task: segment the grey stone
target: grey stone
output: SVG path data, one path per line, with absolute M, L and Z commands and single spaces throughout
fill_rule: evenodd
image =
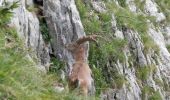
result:
M 63 61 L 67 63 L 66 70 L 66 75 L 69 75 L 71 70 L 72 70 L 72 65 L 74 62 L 73 56 L 70 51 L 69 52 L 67 48 L 65 48 L 67 44 L 68 44 L 75 41 L 79 38 L 86 35 L 85 34 L 84 29 L 81 22 L 79 14 L 76 7 L 75 2 L 74 0 L 56 0 L 58 1 L 52 0 L 44 0 L 44 13 L 46 18 L 47 24 L 49 27 L 50 32 L 50 36 L 52 37 L 51 45 L 54 52 L 54 55 Z M 86 54 L 85 56 L 87 60 L 88 54 L 88 43 L 87 43 L 85 48 L 86 50 Z M 94 84 L 93 87 L 91 89 L 92 92 L 96 92 L 94 90 Z M 93 94 L 95 93 L 91 93 L 89 94 Z
M 146 0 L 145 3 L 146 1 L 145 7 L 145 11 L 148 15 L 153 16 L 157 17 L 156 18 L 156 21 L 159 22 L 163 21 L 164 19 L 165 21 L 165 16 L 162 12 L 158 12 L 157 4 L 152 0 Z
M 100 13 L 106 12 L 106 7 L 104 3 L 100 1 L 95 1 L 91 3 L 93 4 L 92 5 L 95 10 Z
M 14 9 L 14 14 L 12 18 L 10 23 L 9 24 L 10 27 L 15 27 L 17 31 L 19 36 L 23 41 L 26 48 L 30 48 L 32 53 L 30 53 L 30 57 L 35 58 L 36 58 L 38 62 L 37 63 L 38 66 L 42 66 L 40 68 L 44 70 L 46 65 L 48 65 L 50 61 L 49 52 L 49 51 L 45 45 L 46 45 L 42 37 L 40 30 L 39 21 L 35 13 L 30 13 L 32 12 L 27 11 L 25 3 L 26 3 L 25 0 L 21 0 L 18 8 Z M 13 2 L 18 0 L 10 0 L 10 2 Z M 45 56 L 40 56 L 43 55 Z
M 118 28 L 116 19 L 113 13 L 111 22 L 113 34 L 110 34 L 117 38 L 126 39 L 128 43 L 126 47 L 123 50 L 125 58 L 125 62 L 121 63 L 118 58 L 113 64 L 107 63 L 108 71 L 104 72 L 109 73 L 116 69 L 119 74 L 123 75 L 126 81 L 120 89 L 110 88 L 102 92 L 100 96 L 102 100 L 141 100 L 142 89 L 144 84 L 155 90 L 159 92 L 163 100 L 170 100 L 170 95 L 169 91 L 164 89 L 169 87 L 170 79 L 170 54 L 166 46 L 170 44 L 170 38 L 169 40 L 170 32 L 170 26 L 168 25 L 159 26 L 155 27 L 149 19 L 147 22 L 149 24 L 147 32 L 151 38 L 158 47 L 160 49 L 159 54 L 156 54 L 154 49 L 152 47 L 147 54 L 144 53 L 144 44 L 139 33 L 134 30 L 124 27 L 121 29 Z M 14 15 L 9 25 L 11 27 L 16 27 L 19 37 L 23 40 L 24 44 L 27 48 L 31 48 L 31 53 L 27 57 L 29 61 L 35 62 L 40 70 L 45 73 L 49 69 L 50 65 L 50 59 L 49 52 L 55 56 L 68 64 L 64 67 L 67 70 L 61 71 L 61 77 L 64 81 L 65 78 L 69 73 L 72 67 L 74 60 L 71 54 L 65 47 L 68 43 L 74 42 L 78 38 L 86 35 L 83 28 L 75 3 L 75 0 L 44 0 L 44 4 L 43 8 L 45 17 L 50 31 L 50 35 L 52 39 L 50 44 L 45 43 L 42 37 L 40 30 L 39 21 L 37 17 L 34 13 L 27 11 L 26 6 L 34 4 L 32 0 L 20 0 L 20 4 L 18 8 L 13 11 Z M 158 11 L 158 6 L 154 0 L 146 0 L 144 7 L 144 12 L 141 13 L 145 16 L 155 16 L 158 23 L 161 24 L 160 22 L 164 21 L 166 18 L 163 12 Z M 88 13 L 92 16 L 95 11 L 99 13 L 107 13 L 107 8 L 102 0 L 86 0 L 85 3 L 92 3 L 93 10 Z M 149 72 L 148 77 L 145 83 L 140 82 L 136 75 L 137 67 L 140 67 L 143 66 L 156 69 L 153 71 Z M 135 14 L 140 12 L 136 9 L 139 9 L 135 4 L 134 0 L 126 0 L 127 6 L 131 12 Z M 156 79 L 163 83 L 167 85 L 167 87 L 161 86 L 155 81 Z M 92 88 L 90 94 L 94 95 L 95 89 L 94 84 Z M 86 60 L 88 57 L 88 42 L 86 48 Z M 149 94 L 145 94 L 145 100 L 149 99 Z M 118 0 L 111 0 L 114 1 L 119 7 Z M 105 77 L 111 80 L 109 81 L 115 81 L 108 76 Z M 4 0 L 0 0 L 0 5 L 1 7 Z M 5 0 L 11 2 L 18 0 Z M 37 62 L 32 59 L 36 57 Z M 95 19 L 100 19 L 98 15 Z M 108 0 L 110 2 L 112 1 Z

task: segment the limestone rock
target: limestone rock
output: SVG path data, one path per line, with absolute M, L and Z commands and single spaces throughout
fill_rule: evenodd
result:
M 96 1 L 92 2 L 92 5 L 95 10 L 100 13 L 105 12 L 106 12 L 106 8 L 104 3 L 100 1 Z
M 15 27 L 17 31 L 19 36 L 23 41 L 26 47 L 31 49 L 32 53 L 30 53 L 31 55 L 29 56 L 34 57 L 38 60 L 38 65 L 43 66 L 39 68 L 43 70 L 45 71 L 45 67 L 42 67 L 46 65 L 50 62 L 49 51 L 44 49 L 48 48 L 45 43 L 43 39 L 41 34 L 40 29 L 39 21 L 35 13 L 32 13 L 27 10 L 25 4 L 28 3 L 24 0 L 21 0 L 18 8 L 14 9 L 14 14 L 9 25 L 11 27 Z M 9 2 L 13 2 L 18 0 L 9 0 Z M 30 0 L 29 3 L 30 5 L 32 1 Z M 42 57 L 41 55 L 44 55 L 45 53 L 46 55 Z
M 53 0 L 44 0 L 44 14 L 46 18 L 47 24 L 50 30 L 50 35 L 52 39 L 51 43 L 54 54 L 57 57 L 63 61 L 67 63 L 66 70 L 66 74 L 68 75 L 72 68 L 72 65 L 74 61 L 73 57 L 71 53 L 66 47 L 66 45 L 72 42 L 76 41 L 76 39 L 80 37 L 85 36 L 84 28 L 83 27 L 80 19 L 79 14 L 76 7 L 75 2 L 74 0 Z M 85 46 L 86 52 L 85 56 L 87 60 L 88 54 L 88 44 L 86 44 L 86 48 Z M 92 89 L 94 88 L 93 86 Z
M 155 49 L 151 47 L 148 53 L 144 53 L 145 46 L 144 42 L 141 37 L 141 33 L 138 33 L 135 29 L 131 29 L 124 26 L 120 28 L 118 25 L 119 24 L 115 17 L 114 13 L 110 15 L 112 15 L 111 26 L 111 31 L 115 34 L 112 34 L 114 38 L 125 39 L 127 42 L 127 47 L 123 48 L 123 52 L 125 57 L 125 62 L 120 62 L 118 58 L 112 65 L 108 62 L 107 66 L 109 69 L 109 71 L 105 70 L 104 69 L 105 73 L 111 73 L 111 70 L 117 70 L 118 74 L 122 75 L 125 81 L 122 87 L 118 88 L 112 88 L 110 87 L 101 93 L 100 98 L 103 100 L 148 100 L 150 94 L 141 94 L 145 85 L 154 90 L 158 92 L 163 100 L 170 100 L 169 82 L 170 84 L 170 54 L 167 48 L 168 45 L 170 45 L 170 25 L 161 24 L 166 18 L 163 12 L 159 11 L 159 5 L 156 4 L 155 0 L 145 0 L 144 4 L 144 11 L 137 11 L 139 9 L 135 3 L 136 0 L 124 0 L 127 6 L 127 8 L 120 7 L 118 1 L 119 0 L 107 0 L 105 1 L 113 2 L 122 9 L 127 9 L 135 14 L 139 13 L 145 16 L 154 16 L 156 19 L 156 21 L 159 25 L 156 27 L 151 21 L 147 20 L 148 28 L 147 33 L 149 37 L 157 47 L 159 50 L 157 54 Z M 61 76 L 63 81 L 73 67 L 71 67 L 74 61 L 74 60 L 70 52 L 65 48 L 67 44 L 73 42 L 78 38 L 86 35 L 80 18 L 79 13 L 76 7 L 75 0 L 36 0 L 37 2 L 44 3 L 43 6 L 44 16 L 47 22 L 49 28 L 51 39 L 51 43 L 45 43 L 42 37 L 40 30 L 40 22 L 35 13 L 28 11 L 26 6 L 30 6 L 34 4 L 33 0 L 20 0 L 20 4 L 18 8 L 13 11 L 14 15 L 9 25 L 11 27 L 15 27 L 17 30 L 19 36 L 23 41 L 26 47 L 31 49 L 32 52 L 28 55 L 27 54 L 28 59 L 33 61 L 33 57 L 37 58 L 39 68 L 44 71 L 49 68 L 50 64 L 50 58 L 49 53 L 54 54 L 54 56 L 67 63 L 64 70 Z M 87 4 L 91 4 L 92 9 L 89 15 L 93 15 L 95 13 L 107 13 L 108 9 L 105 3 L 101 0 L 85 0 L 84 2 Z M 148 72 L 147 79 L 143 82 L 141 82 L 137 75 L 137 68 L 143 66 L 148 67 L 150 71 Z M 55 85 L 54 88 L 59 91 L 65 89 L 61 86 Z M 88 42 L 86 48 L 86 60 L 88 57 Z M 92 95 L 95 91 L 95 87 L 91 87 Z M 0 7 L 3 4 L 4 0 L 0 0 Z M 115 81 L 112 79 L 108 76 L 105 77 L 111 80 L 109 81 Z M 18 0 L 6 0 L 10 2 L 16 1 Z M 99 16 L 96 16 L 96 20 L 100 20 Z M 142 95 L 146 96 L 142 98 Z M 139 0 L 143 2 L 144 0 Z
M 151 16 L 155 16 L 156 17 L 156 21 L 159 22 L 163 21 L 164 19 L 165 21 L 165 16 L 162 12 L 158 12 L 157 5 L 154 1 L 153 3 L 153 0 L 146 0 L 145 9 L 146 13 L 150 15 Z

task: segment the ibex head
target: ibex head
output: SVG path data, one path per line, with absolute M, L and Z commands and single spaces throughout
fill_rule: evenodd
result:
M 94 41 L 97 45 L 97 40 L 96 40 L 98 36 L 99 35 L 90 35 L 88 36 L 84 36 L 80 38 L 74 42 L 66 45 L 66 47 L 71 53 L 72 51 L 73 56 L 75 60 L 85 60 L 85 56 L 84 58 L 85 54 L 85 47 L 84 43 L 88 41 Z
M 67 44 L 66 47 L 69 51 L 74 51 L 74 50 L 79 48 L 82 44 L 88 41 L 92 41 L 96 43 L 97 43 L 96 38 L 97 40 L 98 35 L 91 35 L 87 36 L 84 36 L 75 41 L 75 42 Z

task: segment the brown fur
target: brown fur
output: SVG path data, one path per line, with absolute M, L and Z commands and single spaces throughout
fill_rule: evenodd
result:
M 87 96 L 88 94 L 88 90 L 91 86 L 92 80 L 91 73 L 91 69 L 89 67 L 88 63 L 86 61 L 85 54 L 85 50 L 84 43 L 87 41 L 95 41 L 96 35 L 92 35 L 84 37 L 83 37 L 79 39 L 74 43 L 70 44 L 68 49 L 71 48 L 70 50 L 72 53 L 75 61 L 73 65 L 73 68 L 70 75 L 69 76 L 69 86 L 72 90 L 73 89 L 79 86 L 81 89 L 83 95 Z
M 88 90 L 91 86 L 91 80 L 92 82 L 91 74 L 91 70 L 88 65 L 86 61 L 85 60 L 85 52 L 84 48 L 80 46 L 81 47 L 76 48 L 78 49 L 73 52 L 73 56 L 75 60 L 75 63 L 73 64 L 73 68 L 69 77 L 69 81 L 70 87 L 75 88 L 79 85 L 79 87 L 80 87 L 83 94 L 83 95 L 87 95 L 88 94 Z

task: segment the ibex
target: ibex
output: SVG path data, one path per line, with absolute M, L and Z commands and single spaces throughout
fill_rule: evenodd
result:
M 71 52 L 75 61 L 73 64 L 73 68 L 70 75 L 69 76 L 69 86 L 72 90 L 73 89 L 77 87 L 80 87 L 81 90 L 83 95 L 86 96 L 88 95 L 88 91 L 91 86 L 92 80 L 91 73 L 92 73 L 87 62 L 85 55 L 86 52 L 85 47 L 85 42 L 88 41 L 93 41 L 97 43 L 96 40 L 97 35 L 92 35 L 88 36 L 85 36 L 81 38 L 80 38 L 76 41 L 68 45 L 67 46 L 67 47 Z

